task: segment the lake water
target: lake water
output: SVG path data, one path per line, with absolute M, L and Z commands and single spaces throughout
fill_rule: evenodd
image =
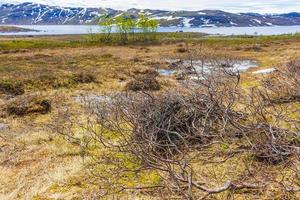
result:
M 210 34 L 233 35 L 273 35 L 288 34 L 292 34 L 300 32 L 300 26 L 271 26 L 267 27 L 222 27 L 200 28 L 193 28 L 171 27 L 160 27 L 157 32 L 175 32 L 179 31 L 188 32 L 201 32 Z M 0 35 L 53 35 L 76 34 L 83 34 L 96 33 L 101 32 L 101 28 L 96 25 L 20 25 L 19 27 L 30 29 L 38 30 L 40 32 L 30 32 L 8 33 L 0 33 Z

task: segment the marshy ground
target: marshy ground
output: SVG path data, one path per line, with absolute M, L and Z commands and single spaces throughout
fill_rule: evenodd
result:
M 99 192 L 97 185 L 92 184 L 92 178 L 85 167 L 81 149 L 72 145 L 54 131 L 51 125 L 58 123 L 61 114 L 67 111 L 78 118 L 84 117 L 82 105 L 75 99 L 81 96 L 95 95 L 102 96 L 124 90 L 126 83 L 130 81 L 132 74 L 150 69 L 170 69 L 170 64 L 167 59 L 185 58 L 186 54 L 186 43 L 191 50 L 202 48 L 214 56 L 228 56 L 248 60 L 253 60 L 258 63 L 258 67 L 249 69 L 242 74 L 241 84 L 246 88 L 259 85 L 261 80 L 270 74 L 252 73 L 261 70 L 284 66 L 289 61 L 300 57 L 300 35 L 248 37 L 207 37 L 195 34 L 178 36 L 171 34 L 161 38 L 158 43 L 150 44 L 105 45 L 94 42 L 87 42 L 86 36 L 14 37 L 0 37 L 0 156 L 0 199 L 90 199 Z M 251 156 L 246 153 L 238 157 L 233 157 L 219 165 L 211 163 L 198 167 L 208 178 L 217 182 L 244 173 L 248 164 L 257 169 L 257 179 L 263 178 L 264 172 L 268 172 L 268 177 L 287 178 L 293 173 L 287 170 L 284 175 L 282 165 L 267 165 L 251 160 Z M 233 196 L 237 199 L 283 199 L 280 189 L 270 186 L 267 191 L 245 193 L 241 192 Z M 117 196 L 121 199 L 159 199 L 159 194 L 153 191 L 141 192 L 124 191 Z M 168 90 L 176 87 L 177 81 L 175 77 L 159 75 L 158 80 L 161 90 Z M 157 177 L 151 174 L 147 177 L 140 177 L 142 182 L 157 181 Z M 222 199 L 229 197 L 229 193 L 220 195 L 215 199 Z M 222 151 L 222 147 L 216 147 L 216 151 Z M 300 197 L 297 192 L 295 198 Z M 46 105 L 51 104 L 51 109 Z M 227 147 L 224 152 L 232 147 Z

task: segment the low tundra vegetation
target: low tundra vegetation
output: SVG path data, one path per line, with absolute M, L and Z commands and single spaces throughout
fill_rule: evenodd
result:
M 38 94 L 32 95 L 33 94 L 29 95 L 26 95 L 20 96 L 9 101 L 6 106 L 5 110 L 8 115 L 19 116 L 23 116 L 31 114 L 46 114 L 50 112 L 51 112 L 51 100 L 48 99 Z
M 18 81 L 14 80 L 6 79 L 8 80 L 4 80 L 0 81 L 0 93 L 3 93 L 7 95 L 12 95 L 17 96 L 15 95 L 20 95 L 24 94 L 24 84 Z
M 155 91 L 160 90 L 160 84 L 157 79 L 157 78 L 159 74 L 157 71 L 151 70 L 144 70 L 146 71 L 139 72 L 139 71 L 134 73 L 131 80 L 126 84 L 126 90 L 137 91 Z
M 297 97 L 299 89 L 297 59 L 299 55 L 299 35 L 265 36 L 249 37 L 245 36 L 207 37 L 200 33 L 155 33 L 156 40 L 139 40 L 140 33 L 128 34 L 128 41 L 122 44 L 119 33 L 111 33 L 112 42 L 107 43 L 102 40 L 105 34 L 96 34 L 88 36 L 55 36 L 0 38 L 0 73 L 2 85 L 0 91 L 0 165 L 0 199 L 299 199 L 299 133 L 300 105 Z M 230 66 L 239 59 L 258 60 L 259 67 L 238 75 Z M 252 74 L 252 71 L 270 68 L 278 68 L 271 74 Z M 201 63 L 214 65 L 213 70 L 198 70 Z M 163 74 L 161 70 L 171 70 L 170 74 Z M 16 92 L 20 86 L 25 92 Z M 128 89 L 131 83 L 133 89 Z
M 22 81 L 23 85 L 30 89 L 51 89 L 66 88 L 70 88 L 75 87 L 81 84 L 97 83 L 101 83 L 97 80 L 97 78 L 94 74 L 85 72 L 79 72 L 81 73 L 76 73 L 68 75 L 54 74 L 43 74 L 36 77 L 26 79 Z
M 140 78 L 135 82 L 126 86 L 132 91 L 122 92 L 114 96 L 108 101 L 98 102 L 96 107 L 85 107 L 89 119 L 80 122 L 66 114 L 59 123 L 54 125 L 56 131 L 73 144 L 81 147 L 88 167 L 96 185 L 100 185 L 98 197 L 114 197 L 128 191 L 137 194 L 146 193 L 158 198 L 169 199 L 173 198 L 188 199 L 205 199 L 248 198 L 271 199 L 275 196 L 279 199 L 297 199 L 299 188 L 300 123 L 299 114 L 299 105 L 293 103 L 279 102 L 274 103 L 273 99 L 280 98 L 278 93 L 272 93 L 271 89 L 263 85 L 245 89 L 241 85 L 241 76 L 237 71 L 221 65 L 209 70 L 196 70 L 192 59 L 189 66 L 181 70 L 187 70 L 195 77 L 181 82 L 177 88 L 172 90 L 155 92 L 149 90 L 150 85 L 145 76 L 154 78 L 158 75 L 151 72 L 135 75 Z M 300 91 L 300 85 L 297 79 L 291 79 L 288 74 L 282 73 L 281 78 L 290 96 L 294 95 L 293 91 Z M 295 72 L 295 61 L 288 64 L 286 70 Z M 143 181 L 146 174 L 148 174 L 148 181 Z M 197 55 L 205 62 L 205 56 Z M 273 82 L 280 87 L 281 82 Z M 81 134 L 73 130 L 83 130 Z
M 286 66 L 283 70 L 278 71 L 272 76 L 264 81 L 264 85 L 270 90 L 270 96 L 273 96 L 271 100 L 273 104 L 274 103 L 278 103 L 277 104 L 293 102 L 300 102 L 300 92 L 299 88 L 300 72 L 300 59 L 289 61 Z

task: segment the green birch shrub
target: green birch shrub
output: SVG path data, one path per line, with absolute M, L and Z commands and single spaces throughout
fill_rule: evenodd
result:
M 140 41 L 138 42 L 152 41 L 156 40 L 156 32 L 159 24 L 157 20 L 151 19 L 144 14 L 141 14 L 138 19 L 135 20 L 132 16 L 123 14 L 114 18 L 110 16 L 106 15 L 100 20 L 99 24 L 102 28 L 101 30 L 103 35 L 101 41 L 105 43 L 110 43 L 125 44 L 133 42 Z M 114 25 L 116 33 L 112 34 Z M 139 30 L 139 33 L 136 34 L 136 30 Z
M 102 28 L 101 30 L 103 34 L 102 41 L 103 42 L 107 43 L 112 42 L 112 29 L 114 24 L 114 20 L 111 16 L 107 15 L 106 15 L 100 20 L 99 24 Z
M 151 19 L 144 14 L 140 14 L 139 18 L 137 22 L 137 27 L 141 30 L 140 39 L 143 41 L 152 41 L 156 39 L 156 34 L 155 34 L 157 30 L 159 24 L 157 20 L 153 19 Z
M 131 16 L 125 15 L 121 15 L 115 18 L 116 26 L 116 30 L 119 35 L 120 41 L 120 43 L 124 44 L 129 42 L 129 37 L 133 35 L 134 35 L 135 27 L 136 27 L 136 23 Z

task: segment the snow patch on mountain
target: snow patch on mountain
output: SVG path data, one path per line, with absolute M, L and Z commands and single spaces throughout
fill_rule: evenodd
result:
M 136 20 L 141 13 L 145 13 L 148 17 L 156 19 L 159 21 L 160 26 L 206 27 L 225 27 L 238 26 L 242 27 L 251 26 L 271 26 L 275 25 L 279 26 L 290 25 L 300 25 L 300 13 L 276 14 L 263 15 L 255 13 L 243 13 L 235 14 L 219 10 L 187 11 L 171 11 L 161 10 L 139 9 L 119 10 L 107 8 L 68 7 L 52 6 L 40 4 L 27 3 L 17 4 L 4 4 L 0 5 L 0 24 L 5 24 L 28 25 L 34 24 L 45 25 L 54 25 L 67 24 L 71 25 L 84 24 L 97 24 L 102 16 L 108 14 L 114 18 L 123 14 L 130 15 Z
M 262 23 L 260 20 L 256 19 L 255 19 L 250 20 L 253 21 L 259 24 L 263 24 Z
M 183 18 L 183 26 L 186 27 L 191 27 L 192 25 L 190 22 L 196 18 L 191 17 L 193 18 Z

